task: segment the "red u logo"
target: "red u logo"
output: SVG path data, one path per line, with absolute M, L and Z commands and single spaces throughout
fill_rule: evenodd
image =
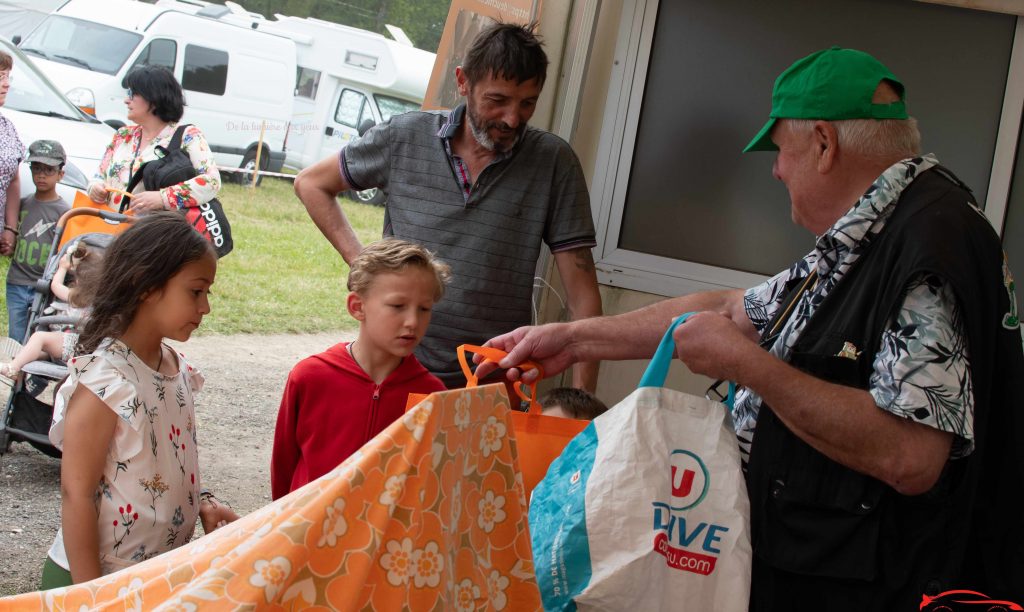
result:
M 672 465 L 671 468 L 671 485 L 673 497 L 686 497 L 691 491 L 695 475 L 694 470 L 684 469 L 680 483 L 677 487 L 677 466 Z

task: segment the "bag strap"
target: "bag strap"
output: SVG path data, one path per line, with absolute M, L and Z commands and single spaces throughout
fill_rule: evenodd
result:
M 466 388 L 472 388 L 478 386 L 478 379 L 474 372 L 471 368 L 466 357 L 466 352 L 480 354 L 488 361 L 499 363 L 508 353 L 498 348 L 464 344 L 457 347 L 458 359 L 467 382 Z M 537 400 L 536 383 L 524 385 L 529 391 L 529 395 L 523 390 L 524 384 L 517 380 L 513 386 L 517 394 L 524 400 L 530 403 L 529 414 L 540 414 L 541 410 L 540 404 Z M 538 380 L 544 379 L 544 372 L 540 365 L 530 361 L 524 361 L 516 367 L 524 371 L 535 370 L 539 372 Z
M 148 162 L 144 162 L 138 169 L 130 178 L 128 185 L 124 191 L 128 193 L 128 197 L 131 197 L 131 194 L 134 189 L 143 178 L 143 169 Z M 124 202 L 122 200 L 122 207 L 124 206 Z
M 665 333 L 656 351 L 639 383 L 638 387 L 664 387 L 670 365 L 675 353 L 675 345 L 673 337 L 674 330 L 696 312 L 688 312 L 676 318 Z M 735 393 L 735 383 L 729 381 L 728 396 L 724 403 L 731 409 L 733 405 Z
M 183 138 L 183 135 L 186 128 L 191 126 L 193 124 L 181 124 L 176 129 L 168 145 L 164 148 L 166 152 L 172 152 L 180 149 Z
M 177 127 L 167 147 L 156 147 L 156 149 L 163 150 L 165 155 L 169 153 L 180 149 L 185 129 L 193 124 L 182 124 Z M 125 190 L 129 195 L 143 178 L 143 169 L 148 162 L 142 164 L 134 174 L 130 178 L 128 185 Z M 124 202 L 122 202 L 122 207 L 124 206 Z

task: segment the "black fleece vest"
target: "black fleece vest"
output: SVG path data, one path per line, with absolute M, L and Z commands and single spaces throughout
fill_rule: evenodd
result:
M 936 486 L 926 494 L 905 497 L 878 480 L 849 469 L 823 456 L 788 430 L 768 406 L 762 406 L 754 438 L 748 476 L 755 554 L 753 610 L 795 606 L 794 601 L 840 610 L 917 609 L 923 595 L 954 589 L 975 589 L 999 598 L 1020 597 L 1024 584 L 1024 438 L 1024 404 L 1014 391 L 1024 382 L 1024 354 L 1008 294 L 1012 287 L 998 237 L 990 225 L 968 202 L 974 201 L 970 191 L 945 169 L 938 167 L 922 173 L 905 189 L 885 227 L 815 312 L 793 348 L 790 365 L 829 382 L 866 389 L 883 332 L 900 307 L 908 282 L 924 274 L 938 275 L 951 287 L 962 311 L 974 398 L 975 448 L 970 456 L 949 462 Z M 847 342 L 860 351 L 854 359 Z M 799 299 L 798 288 L 787 299 Z

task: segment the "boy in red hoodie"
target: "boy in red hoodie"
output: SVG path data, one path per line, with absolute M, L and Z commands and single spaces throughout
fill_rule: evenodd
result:
M 441 299 L 450 269 L 421 246 L 399 239 L 387 239 L 368 245 L 352 263 L 348 280 L 347 310 L 360 324 L 356 341 L 342 343 L 298 363 L 289 374 L 278 414 L 271 464 L 272 496 L 275 500 L 330 471 L 403 414 L 408 395 L 446 390 L 442 382 L 428 372 L 412 354 L 427 329 L 433 305 Z

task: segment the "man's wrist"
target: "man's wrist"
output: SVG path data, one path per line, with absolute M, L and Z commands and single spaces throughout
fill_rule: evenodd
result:
M 572 356 L 573 369 L 575 372 L 575 364 L 588 361 L 588 357 L 585 353 L 579 340 L 581 333 L 581 329 L 586 327 L 585 319 L 579 319 L 555 324 L 557 325 L 565 325 L 568 332 L 565 341 L 565 350 Z
M 4 232 L 8 232 L 8 231 L 12 233 L 16 236 L 20 236 L 20 232 L 14 227 L 10 225 L 6 224 L 3 225 L 3 230 Z

